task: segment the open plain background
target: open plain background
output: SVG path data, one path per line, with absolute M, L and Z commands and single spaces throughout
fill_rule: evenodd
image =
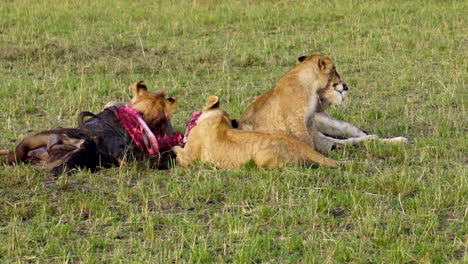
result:
M 25 136 L 58 126 L 75 127 L 78 113 L 85 110 L 97 112 L 110 100 L 131 100 L 129 84 L 143 79 L 151 90 L 164 89 L 179 99 L 179 107 L 173 118 L 174 125 L 182 131 L 192 112 L 200 109 L 208 95 L 220 95 L 223 107 L 236 119 L 255 98 L 273 87 L 279 78 L 297 63 L 297 55 L 317 53 L 330 56 L 350 89 L 349 100 L 343 105 L 331 107 L 329 113 L 381 136 L 407 136 L 413 144 L 391 146 L 374 143 L 341 149 L 330 154 L 331 158 L 352 161 L 339 169 L 293 166 L 280 170 L 263 171 L 249 165 L 238 171 L 229 171 L 203 166 L 187 169 L 177 168 L 156 172 L 143 163 L 92 173 L 85 171 L 57 178 L 33 170 L 27 165 L 0 168 L 0 263 L 267 263 L 467 263 L 467 115 L 467 1 L 181 1 L 1 0 L 0 5 L 0 147 L 12 148 Z

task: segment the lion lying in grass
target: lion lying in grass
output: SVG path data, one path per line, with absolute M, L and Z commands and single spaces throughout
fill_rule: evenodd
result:
M 178 163 L 183 166 L 188 166 L 198 159 L 205 163 L 208 163 L 220 168 L 232 169 L 241 167 L 252 160 L 258 167 L 265 168 L 275 168 L 282 167 L 289 162 L 302 162 L 307 164 L 312 163 L 334 167 L 339 163 L 326 157 L 325 157 L 297 139 L 295 137 L 283 132 L 256 132 L 244 131 L 233 128 L 231 120 L 225 111 L 219 108 L 219 100 L 217 96 L 211 96 L 208 99 L 205 107 L 195 126 L 189 134 L 185 147 L 175 146 L 173 149 L 177 156 Z
M 343 145 L 347 145 L 379 139 L 377 135 L 370 135 L 352 124 L 330 117 L 325 111 L 330 104 L 341 104 L 345 99 L 349 88 L 341 79 L 332 62 L 329 58 L 318 55 L 304 56 L 299 57 L 300 63 L 284 75 L 279 81 L 277 86 L 255 100 L 247 109 L 239 121 L 239 129 L 253 131 L 272 131 L 279 130 L 292 134 L 322 153 L 326 153 L 334 147 Z M 407 139 L 403 137 L 380 139 L 386 143 L 408 143 Z
M 132 85 L 133 97 L 130 107 L 121 107 L 111 106 L 96 115 L 88 112 L 82 112 L 79 117 L 79 128 L 58 128 L 44 131 L 24 138 L 13 151 L 3 150 L 0 153 L 8 156 L 0 158 L 0 162 L 12 165 L 32 160 L 36 164 L 35 168 L 42 168 L 55 174 L 59 174 L 77 168 L 87 168 L 95 170 L 101 167 L 119 166 L 122 160 L 132 160 L 149 159 L 156 168 L 167 168 L 170 160 L 173 156 L 171 149 L 173 145 L 182 143 L 182 134 L 173 131 L 170 121 L 170 116 L 177 106 L 177 100 L 171 97 L 167 98 L 164 91 L 149 92 L 144 82 L 140 81 Z M 90 120 L 84 121 L 85 116 L 92 116 Z

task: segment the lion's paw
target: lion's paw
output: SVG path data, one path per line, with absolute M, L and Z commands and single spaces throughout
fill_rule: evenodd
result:
M 403 137 L 395 137 L 393 138 L 387 138 L 383 139 L 382 138 L 383 142 L 390 144 L 399 143 L 409 144 L 410 142 L 407 138 Z
M 371 135 L 373 134 L 369 135 L 367 135 L 360 138 L 364 139 L 366 141 L 378 140 L 380 138 L 376 135 Z

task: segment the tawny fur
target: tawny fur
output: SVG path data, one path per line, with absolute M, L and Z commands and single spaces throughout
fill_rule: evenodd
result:
M 164 134 L 171 135 L 174 131 L 170 122 L 170 116 L 177 106 L 177 100 L 174 98 L 165 98 L 166 92 L 162 90 L 154 92 L 149 92 L 143 81 L 132 84 L 131 88 L 133 93 L 133 97 L 131 107 L 143 113 L 143 119 L 147 122 L 150 127 L 154 123 L 160 124 L 162 119 L 167 120 L 167 126 L 164 127 Z M 76 128 L 59 128 L 57 129 L 45 131 L 24 138 L 16 148 L 15 151 L 1 151 L 0 153 L 9 154 L 4 159 L 0 159 L 0 163 L 13 164 L 24 161 L 27 159 L 29 152 L 47 146 L 49 142 L 58 136 L 61 138 L 67 137 L 66 141 L 68 146 L 73 146 L 74 144 L 70 143 L 73 138 L 81 139 L 85 135 Z M 40 157 L 49 158 L 42 153 Z M 75 147 L 80 147 L 75 144 Z
M 279 168 L 290 162 L 314 163 L 333 167 L 337 167 L 337 162 L 325 157 L 291 135 L 283 132 L 257 132 L 243 131 L 232 127 L 231 120 L 224 110 L 219 108 L 219 102 L 217 96 L 211 96 L 208 100 L 205 108 L 196 125 L 190 133 L 186 144 L 184 148 L 177 146 L 173 148 L 177 155 L 177 160 L 180 165 L 185 166 L 190 166 L 197 159 L 220 168 L 226 168 L 228 169 L 239 168 L 252 160 L 258 167 L 265 168 Z
M 165 98 L 166 94 L 166 90 L 159 90 L 155 92 L 151 92 L 147 91 L 147 87 L 141 80 L 140 82 L 134 83 L 131 88 L 133 93 L 133 98 L 130 104 L 128 104 L 114 100 L 107 103 L 104 108 L 112 106 L 124 107 L 128 105 L 128 106 L 141 112 L 146 123 L 151 127 L 151 124 L 155 122 L 160 123 L 159 121 L 163 119 L 170 120 L 170 114 L 177 108 L 177 99 L 173 97 Z M 164 128 L 164 134 L 171 135 L 175 132 L 175 130 L 169 120 L 167 127 Z
M 271 131 L 278 130 L 287 132 L 297 137 L 314 148 L 326 153 L 327 146 L 322 146 L 318 136 L 318 132 L 312 121 L 316 110 L 319 98 L 319 92 L 330 86 L 339 86 L 342 90 L 345 85 L 341 80 L 333 64 L 329 58 L 317 55 L 313 55 L 306 58 L 298 65 L 283 76 L 279 81 L 277 86 L 255 100 L 253 104 L 247 109 L 239 121 L 239 128 L 244 130 L 257 131 Z
M 376 135 L 370 135 L 352 124 L 332 118 L 325 111 L 330 104 L 341 104 L 345 99 L 349 88 L 341 79 L 330 59 L 319 55 L 299 57 L 300 63 L 284 75 L 279 81 L 277 86 L 255 100 L 247 109 L 239 121 L 239 129 L 254 131 L 282 131 L 292 134 L 322 153 L 326 153 L 335 145 L 347 145 L 377 139 Z M 383 139 L 384 142 L 391 143 L 408 141 L 404 138 Z M 333 137 L 346 138 L 339 139 Z

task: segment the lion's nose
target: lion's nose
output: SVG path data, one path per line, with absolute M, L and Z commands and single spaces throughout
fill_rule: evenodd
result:
M 348 87 L 346 83 L 343 83 L 343 91 L 348 91 Z

